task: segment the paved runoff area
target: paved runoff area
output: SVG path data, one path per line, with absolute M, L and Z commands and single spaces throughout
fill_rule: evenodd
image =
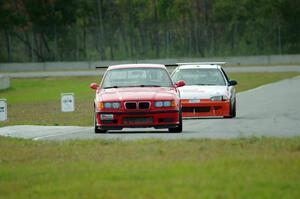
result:
M 0 128 L 0 135 L 37 140 L 59 140 L 82 139 L 110 139 L 131 140 L 151 138 L 156 139 L 162 139 L 166 140 L 171 139 L 213 138 L 225 138 L 223 139 L 246 137 L 259 136 L 285 137 L 300 136 L 300 108 L 299 104 L 300 94 L 300 76 L 293 78 L 262 86 L 255 89 L 237 94 L 237 117 L 232 119 L 215 118 L 205 119 L 187 119 L 183 121 L 183 133 L 170 133 L 166 130 L 146 129 L 125 129 L 121 131 L 111 131 L 107 134 L 95 134 L 92 127 L 55 126 L 10 126 Z

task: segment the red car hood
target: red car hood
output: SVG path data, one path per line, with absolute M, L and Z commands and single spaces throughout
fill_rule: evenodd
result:
M 140 100 L 138 101 L 147 100 L 172 100 L 176 99 L 177 93 L 175 88 L 157 87 L 132 87 L 128 88 L 118 88 L 102 89 L 98 92 L 97 96 L 98 100 L 103 101 L 129 101 L 134 100 L 132 101 Z

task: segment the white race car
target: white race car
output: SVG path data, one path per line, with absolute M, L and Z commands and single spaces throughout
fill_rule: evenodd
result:
M 226 64 L 223 62 L 209 62 L 205 63 L 177 63 L 178 67 L 174 71 L 171 76 L 174 82 L 181 80 L 185 81 L 186 85 L 183 87 L 179 88 L 182 107 L 182 116 L 185 117 L 208 117 L 206 116 L 232 118 L 236 116 L 236 95 L 234 86 L 238 83 L 234 80 L 230 81 L 228 77 L 222 68 L 220 64 Z

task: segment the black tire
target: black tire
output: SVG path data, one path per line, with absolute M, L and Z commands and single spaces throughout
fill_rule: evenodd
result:
M 225 116 L 225 118 L 235 118 L 236 116 L 236 99 L 234 99 L 234 103 L 230 106 L 230 115 L 229 116 Z
M 93 131 L 97 134 L 103 133 L 107 133 L 107 130 L 100 129 L 99 127 L 95 127 L 95 131 Z
M 234 103 L 231 114 L 232 118 L 235 118 L 236 116 L 236 101 L 235 99 Z
M 182 114 L 180 110 L 179 117 L 179 125 L 177 127 L 173 128 L 169 128 L 168 131 L 171 133 L 181 133 L 183 129 L 182 118 Z
M 107 130 L 104 130 L 98 127 L 97 125 L 96 118 L 96 114 L 94 117 L 94 131 L 96 134 L 103 133 L 107 133 Z

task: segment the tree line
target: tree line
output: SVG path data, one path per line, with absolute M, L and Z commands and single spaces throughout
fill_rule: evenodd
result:
M 298 19 L 300 11 L 300 4 L 293 0 L 0 0 L 0 62 L 24 62 L 108 60 L 186 57 L 232 56 L 270 54 L 292 54 L 300 52 L 300 23 Z

